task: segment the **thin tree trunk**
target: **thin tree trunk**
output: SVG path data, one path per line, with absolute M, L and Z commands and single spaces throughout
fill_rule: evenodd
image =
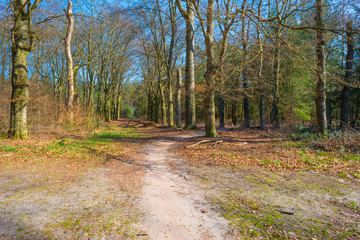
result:
M 219 128 L 224 128 L 225 126 L 225 102 L 223 94 L 223 91 L 221 91 L 219 97 Z M 224 84 L 223 82 L 222 84 Z
M 357 126 L 356 127 L 359 116 L 360 109 L 360 105 L 359 104 L 356 106 L 355 115 L 351 124 L 352 127 L 354 128 L 358 127 Z
M 117 112 L 116 115 L 117 119 L 115 120 L 119 120 L 121 117 L 121 91 L 120 89 L 117 95 L 117 110 L 116 108 Z
M 100 82 L 102 82 L 100 79 L 98 86 L 99 90 L 98 91 L 97 108 L 97 113 L 98 119 L 101 119 L 103 115 L 102 112 L 102 98 L 103 84 Z
M 196 116 L 195 93 L 195 77 L 194 54 L 194 50 L 195 42 L 194 38 L 195 34 L 195 19 L 194 6 L 190 0 L 186 0 L 187 6 L 186 12 L 181 6 L 180 0 L 176 0 L 179 9 L 182 15 L 186 22 L 186 54 L 185 77 L 185 129 L 191 129 L 196 128 Z
M 280 126 L 279 113 L 278 107 L 279 89 L 280 68 L 280 31 L 279 26 L 276 26 L 275 31 L 276 31 L 275 44 L 274 58 L 273 73 L 274 78 L 273 83 L 273 93 L 272 114 L 272 123 L 274 128 L 279 128 Z
M 232 108 L 231 113 L 232 121 L 233 125 L 237 125 L 238 123 L 237 113 L 238 107 L 238 102 L 237 100 L 233 100 L 231 106 L 231 110 Z
M 74 95 L 75 95 L 74 90 L 74 75 L 73 62 L 71 54 L 71 43 L 72 35 L 74 27 L 74 17 L 72 14 L 72 6 L 73 6 L 71 1 L 69 1 L 68 4 L 67 13 L 66 11 L 66 16 L 68 20 L 68 25 L 66 33 L 65 44 L 66 59 L 67 65 L 67 74 L 68 88 L 67 103 L 66 101 L 67 110 L 70 114 L 70 123 L 74 122 L 73 121 L 73 115 Z
M 260 124 L 260 129 L 265 131 L 266 127 L 266 120 L 265 116 L 266 112 L 265 106 L 266 100 L 265 98 L 263 76 L 262 78 L 263 62 L 264 57 L 263 50 L 263 42 L 261 38 L 260 31 L 260 23 L 258 20 L 257 25 L 257 37 L 259 49 L 259 62 L 258 75 L 258 79 L 260 94 L 259 112 Z M 260 17 L 262 4 L 263 1 L 261 0 L 258 6 L 258 14 Z
M 176 125 L 177 127 L 181 127 L 181 102 L 182 84 L 182 77 L 181 70 L 179 67 L 177 70 L 177 83 L 176 100 Z
M 317 131 L 321 134 L 325 134 L 327 130 L 326 107 L 326 80 L 325 57 L 325 45 L 324 32 L 323 27 L 324 29 L 323 18 L 323 0 L 316 0 L 316 14 L 315 19 L 317 28 L 316 33 L 316 58 L 317 68 L 316 99 L 316 107 L 317 127 Z
M 4 38 L 3 46 L 2 51 L 3 49 L 2 60 L 1 64 L 2 68 L 1 75 L 1 80 L 4 85 L 5 83 L 5 75 L 6 63 L 7 51 L 6 46 L 6 42 Z M 5 38 L 5 35 L 4 36 Z
M 249 80 L 247 74 L 247 49 L 246 30 L 245 16 L 243 13 L 242 22 L 242 38 L 243 58 L 243 67 L 242 76 L 244 91 L 244 102 L 243 100 L 244 108 L 244 124 L 245 128 L 250 128 L 250 116 L 249 95 L 248 89 L 249 87 Z
M 328 96 L 326 99 L 326 112 L 327 124 L 327 128 L 330 129 L 331 129 L 332 125 L 332 102 L 330 98 Z
M 173 55 L 174 51 L 176 34 L 177 30 L 175 15 L 176 15 L 176 6 L 171 3 L 170 4 L 170 11 L 171 31 L 171 40 L 169 50 L 169 57 L 167 65 L 168 95 L 168 119 L 169 127 L 173 127 L 174 125 L 174 111 L 172 83 L 172 79 L 173 61 Z
M 105 93 L 104 100 L 104 113 L 105 121 L 108 122 L 111 120 L 111 97 L 110 90 L 107 88 L 105 88 L 104 95 Z
M 166 118 L 166 103 L 164 91 L 164 87 L 159 83 L 160 97 L 161 110 L 162 118 L 162 125 L 165 125 L 167 121 Z
M 159 97 L 160 96 L 156 96 L 154 108 L 155 108 L 154 111 L 154 120 L 152 120 L 156 123 L 159 123 L 160 115 L 161 101 Z
M 341 107 L 340 122 L 340 126 L 341 128 L 345 128 L 349 125 L 349 121 L 350 101 L 351 87 L 345 84 L 351 84 L 353 75 L 354 58 L 355 48 L 353 35 L 353 31 L 352 27 L 353 23 L 351 21 L 346 23 L 347 33 L 346 32 L 347 37 L 347 50 L 345 72 L 344 79 L 345 85 L 344 85 L 342 90 Z

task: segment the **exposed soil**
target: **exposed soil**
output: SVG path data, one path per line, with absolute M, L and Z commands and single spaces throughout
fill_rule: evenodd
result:
M 297 142 L 285 141 L 275 133 L 258 131 L 234 131 L 222 132 L 218 140 L 202 138 L 203 131 L 187 131 L 158 127 L 142 128 L 139 122 L 132 123 L 124 119 L 90 133 L 78 133 L 66 136 L 48 135 L 25 141 L 0 140 L 0 239 L 176 239 L 312 239 L 360 239 L 360 185 L 357 176 L 359 172 L 359 159 L 357 155 L 340 152 L 325 152 L 305 147 Z M 212 141 L 196 144 L 204 140 Z
M 194 143 L 204 140 L 204 138 L 193 138 L 191 145 L 191 140 L 179 147 L 178 154 L 187 160 L 191 169 L 190 173 L 203 183 L 207 198 L 220 208 L 224 216 L 231 221 L 231 228 L 235 235 L 241 239 L 253 238 L 318 239 L 360 239 L 360 233 L 360 183 L 359 179 L 350 177 L 353 171 L 358 171 L 359 167 L 356 156 L 348 155 L 346 157 L 337 153 L 327 152 L 320 152 L 310 149 L 303 150 L 289 146 L 289 142 L 280 142 L 276 136 L 259 131 L 232 131 L 221 133 L 220 142 L 209 142 L 202 144 L 194 145 Z M 323 169 L 317 158 L 326 159 L 329 169 Z M 332 173 L 345 173 L 340 176 Z M 348 171 L 349 166 L 355 166 Z
M 140 205 L 145 212 L 141 228 L 145 230 L 144 232 L 152 239 L 170 239 L 174 240 L 193 239 L 233 239 L 228 229 L 228 223 L 223 216 L 214 210 L 209 202 L 204 197 L 204 193 L 197 183 L 187 178 L 188 174 L 182 171 L 173 171 L 169 168 L 169 164 L 181 164 L 181 161 L 172 154 L 177 141 L 173 140 L 161 140 L 147 146 L 144 150 L 148 171 L 146 172 Z M 185 138 L 181 136 L 175 139 Z
M 137 221 L 140 212 L 134 202 L 140 191 L 142 183 L 143 168 L 142 159 L 135 157 L 136 152 L 140 149 L 141 143 L 134 143 L 132 139 L 123 139 L 119 137 L 123 134 L 117 127 L 98 129 L 98 135 L 80 133 L 58 138 L 50 136 L 42 136 L 24 141 L 1 140 L 0 163 L 0 239 L 127 239 L 135 236 L 138 232 L 134 227 L 133 223 Z M 118 131 L 118 135 L 108 135 Z

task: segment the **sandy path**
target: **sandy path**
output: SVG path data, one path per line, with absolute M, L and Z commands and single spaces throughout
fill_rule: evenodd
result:
M 175 146 L 176 141 L 163 140 L 147 146 L 145 152 L 148 170 L 145 176 L 145 184 L 143 188 L 142 197 L 140 201 L 140 206 L 145 212 L 141 229 L 146 232 L 151 239 L 162 240 L 160 239 L 185 240 L 199 239 L 203 240 L 210 239 L 233 239 L 228 229 L 228 223 L 222 216 L 211 209 L 211 205 L 204 199 L 202 191 L 197 187 L 195 182 L 191 182 L 185 174 L 172 172 L 167 163 L 175 162 L 179 165 L 179 160 L 171 153 L 171 149 Z

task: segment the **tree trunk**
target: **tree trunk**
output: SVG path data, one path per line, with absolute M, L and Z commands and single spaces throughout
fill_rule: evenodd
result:
M 169 127 L 174 127 L 174 111 L 172 83 L 173 60 L 174 49 L 175 45 L 175 41 L 177 29 L 176 22 L 176 6 L 171 3 L 170 12 L 171 32 L 171 40 L 169 50 L 169 57 L 167 65 L 168 95 L 168 123 Z
M 332 128 L 332 102 L 330 98 L 328 96 L 326 99 L 326 112 L 327 124 L 327 128 L 330 129 Z
M 194 38 L 195 34 L 195 18 L 194 7 L 193 3 L 189 0 L 186 1 L 187 5 L 186 13 L 181 6 L 180 0 L 177 0 L 177 4 L 180 10 L 180 11 L 186 22 L 186 54 L 185 77 L 185 129 L 191 129 L 196 128 L 196 120 L 195 85 L 195 77 L 194 54 L 194 48 L 195 42 Z
M 105 120 L 106 122 L 110 122 L 111 118 L 111 97 L 110 90 L 106 88 L 105 87 L 104 95 L 105 93 L 104 100 L 104 114 Z
M 152 120 L 156 123 L 159 123 L 160 115 L 161 102 L 159 96 L 156 96 L 155 100 L 154 111 L 154 120 Z
M 215 96 L 214 84 L 216 71 L 216 67 L 214 63 L 215 59 L 214 58 L 214 22 L 213 18 L 214 4 L 214 0 L 208 0 L 208 4 L 206 16 L 207 22 L 207 34 L 205 37 L 206 50 L 207 58 L 206 70 L 205 79 L 205 102 L 204 107 L 205 107 L 204 111 L 205 117 L 205 131 L 207 137 L 219 137 L 216 131 L 215 120 L 215 109 L 214 94 Z
M 272 123 L 274 128 L 279 128 L 280 126 L 279 113 L 278 107 L 279 89 L 280 68 L 280 31 L 279 26 L 276 26 L 275 31 L 276 31 L 275 44 L 274 58 L 273 73 L 274 78 L 273 83 L 273 93 L 272 114 Z
M 249 95 L 248 89 L 249 87 L 249 80 L 247 74 L 247 49 L 246 30 L 245 15 L 243 15 L 242 20 L 242 38 L 243 58 L 243 69 L 242 73 L 244 92 L 244 102 L 243 100 L 244 108 L 244 124 L 245 128 L 250 128 L 250 116 Z
M 325 47 L 324 32 L 323 28 L 324 28 L 322 16 L 323 14 L 323 0 L 316 0 L 316 15 L 315 19 L 317 28 L 316 33 L 316 60 L 317 68 L 316 99 L 316 107 L 317 127 L 317 131 L 321 134 L 325 134 L 327 130 L 326 107 L 326 80 L 325 57 Z
M 74 93 L 74 75 L 73 62 L 71 54 L 71 43 L 72 35 L 74 27 L 74 16 L 72 15 L 73 11 L 72 10 L 72 6 L 73 6 L 71 1 L 69 1 L 68 4 L 67 13 L 66 11 L 66 16 L 68 20 L 68 24 L 66 33 L 65 44 L 66 59 L 67 65 L 67 74 L 68 88 L 67 103 L 66 101 L 67 110 L 70 114 L 70 123 L 74 122 L 73 121 L 73 117 Z
M 27 114 L 29 90 L 28 88 L 29 84 L 28 78 L 27 61 L 28 54 L 32 51 L 33 43 L 33 34 L 31 27 L 31 16 L 40 3 L 40 0 L 36 0 L 31 6 L 31 1 L 21 0 L 16 0 L 12 2 L 14 26 L 11 34 L 12 41 L 12 72 L 11 76 L 12 88 L 11 102 L 10 123 L 10 128 L 8 132 L 8 137 L 15 139 L 24 139 L 28 138 L 27 119 Z
M 117 107 L 116 112 L 117 110 L 116 116 L 116 120 L 119 120 L 121 116 L 121 91 L 120 89 L 117 95 Z
M 102 98 L 103 84 L 101 82 L 103 81 L 99 81 L 98 86 L 99 90 L 98 91 L 97 108 L 97 115 L 98 119 L 101 119 L 103 115 L 102 112 Z
M 3 45 L 2 47 L 2 51 L 3 51 L 1 64 L 2 68 L 1 75 L 1 80 L 4 85 L 5 83 L 5 73 L 6 65 L 7 51 L 7 47 L 5 39 L 4 39 Z M 5 34 L 4 37 L 5 38 Z
M 165 125 L 167 121 L 166 118 L 166 103 L 164 91 L 164 87 L 159 83 L 160 97 L 161 110 L 162 118 L 162 125 Z
M 225 104 L 224 97 L 222 92 L 220 92 L 219 99 L 219 128 L 224 128 L 225 126 Z
M 181 127 L 181 102 L 182 84 L 182 79 L 181 70 L 179 67 L 177 70 L 177 83 L 176 100 L 176 125 L 177 127 Z
M 258 19 L 257 26 L 257 36 L 259 51 L 259 61 L 258 76 L 258 80 L 260 95 L 259 111 L 260 125 L 260 129 L 265 131 L 266 127 L 266 113 L 265 104 L 266 102 L 264 90 L 264 84 L 262 75 L 263 65 L 264 54 L 263 51 L 263 42 L 261 38 L 260 31 L 260 23 Z M 260 17 L 261 12 L 262 4 L 263 1 L 261 0 L 258 6 L 258 14 Z
M 231 111 L 232 121 L 233 125 L 237 125 L 238 124 L 238 120 L 237 115 L 238 104 L 237 100 L 233 100 L 231 107 L 232 110 Z
M 351 84 L 353 75 L 354 58 L 355 48 L 353 35 L 353 31 L 352 27 L 353 23 L 351 21 L 346 23 L 347 33 L 346 32 L 347 37 L 347 49 L 348 49 L 346 57 L 346 62 L 344 80 L 345 84 L 343 87 L 342 91 L 341 104 L 340 123 L 340 127 L 345 129 L 348 125 L 349 121 L 350 99 L 351 90 L 350 86 L 346 85 L 347 84 Z

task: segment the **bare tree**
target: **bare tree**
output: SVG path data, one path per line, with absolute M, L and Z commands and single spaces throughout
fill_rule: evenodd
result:
M 355 49 L 353 33 L 353 25 L 352 21 L 346 22 L 347 49 L 346 62 L 344 80 L 344 85 L 342 91 L 341 102 L 340 125 L 341 128 L 347 127 L 349 123 L 350 98 L 351 88 L 346 84 L 351 84 L 353 75 L 354 57 Z
M 325 134 L 327 130 L 326 107 L 326 80 L 325 57 L 325 41 L 324 36 L 323 11 L 323 0 L 316 0 L 316 14 L 315 19 L 317 28 L 316 31 L 316 60 L 317 70 L 316 74 L 317 78 L 316 89 L 316 108 L 317 124 L 317 128 L 318 133 Z
M 186 54 L 185 77 L 185 128 L 188 129 L 196 128 L 196 115 L 195 92 L 195 81 L 194 52 L 194 48 L 195 40 L 194 42 L 195 32 L 195 21 L 194 6 L 191 0 L 186 0 L 186 12 L 181 4 L 180 0 L 176 0 L 177 5 L 186 23 Z
M 67 71 L 68 93 L 67 97 L 66 102 L 67 109 L 70 114 L 70 123 L 74 122 L 73 121 L 73 113 L 74 97 L 75 93 L 74 88 L 74 76 L 73 61 L 71 53 L 71 44 L 72 36 L 74 28 L 74 19 L 72 7 L 73 5 L 71 1 L 69 1 L 66 13 L 66 17 L 68 21 L 68 24 L 66 34 L 65 43 L 65 47 L 67 66 Z

